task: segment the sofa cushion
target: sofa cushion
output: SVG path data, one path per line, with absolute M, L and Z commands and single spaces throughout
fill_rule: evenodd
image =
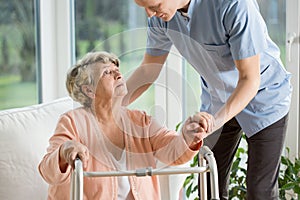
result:
M 60 115 L 65 112 L 73 108 L 75 105 L 70 98 L 66 97 L 67 98 L 62 98 L 49 103 L 45 103 L 28 107 L 0 111 L 0 199 L 10 200 L 16 200 L 20 199 L 24 200 L 46 199 L 48 185 L 41 177 L 38 171 L 38 165 L 46 151 L 48 145 L 48 141 L 55 128 Z

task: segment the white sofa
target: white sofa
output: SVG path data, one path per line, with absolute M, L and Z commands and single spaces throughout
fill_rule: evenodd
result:
M 48 141 L 54 130 L 60 115 L 65 112 L 78 106 L 71 98 L 65 97 L 52 102 L 21 108 L 12 109 L 0 111 L 0 200 L 45 200 L 47 196 L 47 191 L 48 185 L 41 177 L 38 171 L 38 165 L 46 151 L 48 145 Z M 163 200 L 179 200 L 179 191 L 186 175 L 173 175 L 171 176 L 160 176 L 160 181 Z
M 45 200 L 47 196 L 47 191 L 48 185 L 41 177 L 38 171 L 38 165 L 46 151 L 48 144 L 49 137 L 53 134 L 57 122 L 60 115 L 68 110 L 73 108 L 73 102 L 70 98 L 66 97 L 47 103 L 21 108 L 0 111 L 0 200 Z

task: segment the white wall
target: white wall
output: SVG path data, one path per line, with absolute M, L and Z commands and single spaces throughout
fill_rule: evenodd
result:
M 299 41 L 300 31 L 300 5 L 299 0 L 287 0 L 286 3 L 287 12 L 286 10 L 286 31 L 287 35 L 286 44 L 286 50 L 287 54 L 286 57 L 286 64 L 287 70 L 292 73 L 292 77 L 291 81 L 293 86 L 292 103 L 289 116 L 289 122 L 287 135 L 286 142 L 286 146 L 290 148 L 290 157 L 299 157 L 300 143 L 300 135 L 299 131 L 300 127 L 299 122 L 299 117 L 300 109 L 299 104 L 300 102 L 299 97 L 300 83 L 299 79 L 300 73 L 299 69 L 300 67 L 300 63 L 299 59 L 300 55 L 300 45 Z

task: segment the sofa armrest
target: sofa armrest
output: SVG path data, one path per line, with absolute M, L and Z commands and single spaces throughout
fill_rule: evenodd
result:
M 48 185 L 41 177 L 38 171 L 38 165 L 46 151 L 49 139 L 52 135 L 58 120 L 61 114 L 75 107 L 75 105 L 70 97 L 65 97 L 52 102 L 21 108 L 0 111 L 0 193 L 0 199 L 11 199 L 15 200 L 22 199 L 46 199 Z

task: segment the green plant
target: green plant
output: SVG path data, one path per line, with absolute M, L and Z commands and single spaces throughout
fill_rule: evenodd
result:
M 239 147 L 236 152 L 232 167 L 230 174 L 229 196 L 230 199 L 245 199 L 246 195 L 246 171 L 245 164 L 242 164 L 243 160 L 242 161 L 242 157 L 246 157 L 247 152 L 243 147 Z M 198 192 L 198 182 L 195 178 L 194 174 L 191 174 L 185 179 L 184 186 L 186 192 L 186 196 L 189 198 L 194 192 Z M 198 165 L 198 156 L 195 156 L 190 166 L 194 167 Z M 197 197 L 193 200 L 198 200 L 199 198 Z M 245 136 L 243 136 L 243 139 L 245 139 Z
M 300 197 L 300 159 L 296 157 L 294 161 L 293 161 L 289 159 L 289 152 L 290 152 L 289 148 L 286 148 L 287 152 L 287 156 L 282 156 L 281 159 L 282 168 L 280 171 L 279 179 L 278 181 L 280 190 L 280 199 L 286 199 L 286 197 L 287 197 L 292 200 L 296 199 L 295 195 L 296 193 L 299 199 Z
M 284 200 L 286 199 L 295 200 L 300 197 L 300 159 L 296 157 L 293 162 L 289 157 L 289 148 L 286 148 L 287 152 L 287 156 L 283 155 L 281 158 L 281 168 L 278 181 L 280 195 L 280 199 Z M 239 147 L 235 155 L 230 174 L 229 195 L 229 199 L 246 199 L 246 166 L 243 158 L 247 159 L 247 151 L 244 147 Z M 184 187 L 186 190 L 186 196 L 189 198 L 192 193 L 197 192 L 198 194 L 198 188 L 197 183 L 193 174 L 190 174 L 186 179 L 184 183 Z M 198 162 L 198 156 L 195 156 L 191 165 L 192 167 L 197 166 Z M 193 200 L 198 200 L 199 198 L 197 197 Z M 245 140 L 245 137 L 243 136 L 242 140 Z
M 285 199 L 296 200 L 298 195 L 300 198 L 300 159 L 296 157 L 294 162 L 289 157 L 289 148 L 286 148 L 287 154 L 286 156 L 284 155 L 281 156 L 281 169 L 279 175 L 278 181 L 279 189 L 280 199 L 285 200 Z M 242 166 L 246 166 L 242 164 L 241 157 L 246 156 L 248 151 L 240 147 L 238 149 L 232 166 L 230 178 L 230 182 L 229 195 L 230 199 L 236 198 L 239 199 L 246 199 L 246 169 Z
M 242 157 L 246 158 L 247 152 L 243 147 L 239 147 L 237 150 L 232 166 L 230 174 L 229 194 L 229 198 L 232 199 L 246 199 L 246 191 L 247 193 L 246 186 L 246 163 L 243 163 Z
M 196 178 L 194 174 L 191 174 L 185 179 L 183 187 L 187 190 L 184 191 L 186 192 L 186 196 L 189 198 L 192 193 L 197 192 L 198 194 L 198 181 L 194 181 L 196 180 Z M 193 162 L 189 165 L 192 167 L 196 167 L 198 164 L 198 157 L 197 155 L 193 158 Z M 199 198 L 197 197 L 193 200 L 199 200 Z

